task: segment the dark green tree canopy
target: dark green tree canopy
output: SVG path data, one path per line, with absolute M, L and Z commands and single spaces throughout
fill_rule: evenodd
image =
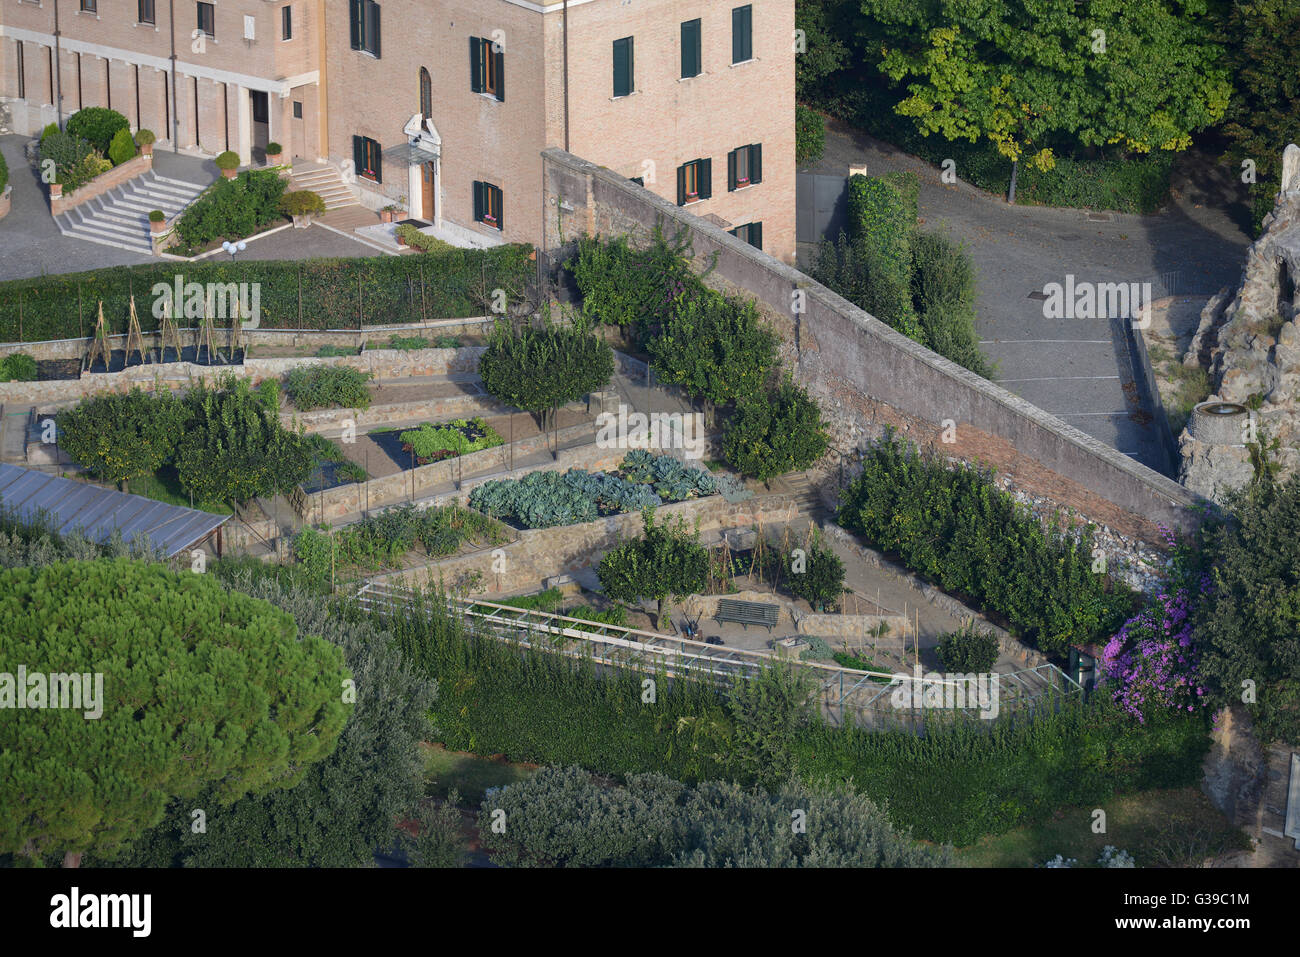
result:
M 102 395 L 87 399 L 71 409 L 60 412 L 57 419 L 61 447 L 103 480 L 117 484 L 154 472 L 172 457 L 188 414 L 185 404 L 165 391 L 153 397 L 134 387 L 129 393 Z
M 728 425 L 723 441 L 724 454 L 728 463 L 745 475 L 763 480 L 809 467 L 827 451 L 829 441 L 819 408 L 803 389 L 793 384 L 788 377 L 776 390 L 751 395 L 742 400 Z
M 669 596 L 685 596 L 702 590 L 707 580 L 708 554 L 695 536 L 687 532 L 684 522 L 656 524 L 653 509 L 647 509 L 643 514 L 643 534 L 641 538 L 622 542 L 603 557 L 598 568 L 598 577 L 607 594 L 616 601 L 637 602 L 644 598 L 659 599 L 661 617 L 666 608 L 665 601 Z
M 502 321 L 494 330 L 487 348 L 480 360 L 478 371 L 489 394 L 512 407 L 535 413 L 546 412 L 606 386 L 613 374 L 614 362 L 611 348 L 579 324 L 574 326 L 551 325 L 513 329 Z
M 1263 483 L 1234 502 L 1235 521 L 1207 530 L 1205 545 L 1212 580 L 1196 614 L 1193 638 L 1201 653 L 1201 670 L 1222 704 L 1241 704 L 1246 687 L 1254 687 L 1257 703 L 1250 706 L 1262 737 L 1300 742 L 1300 535 L 1300 476 L 1293 476 L 1282 484 Z
M 265 602 L 224 590 L 215 579 L 124 558 L 0 570 L 0 661 L 24 664 L 28 674 L 102 675 L 101 717 L 88 719 L 83 708 L 15 710 L 6 702 L 0 739 L 0 851 L 33 857 L 59 851 L 77 858 L 84 852 L 110 853 L 158 823 L 169 800 L 209 791 L 223 805 L 249 794 L 297 785 L 313 763 L 332 753 L 350 710 L 342 694 L 348 674 L 339 649 L 313 636 L 300 636 L 292 618 Z

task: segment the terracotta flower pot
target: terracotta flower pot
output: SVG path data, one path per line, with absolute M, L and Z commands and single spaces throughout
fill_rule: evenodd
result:
M 237 177 L 238 173 L 238 169 L 222 169 L 221 171 L 224 178 L 229 179 L 233 179 Z
M 281 153 L 272 154 L 268 153 L 266 157 L 268 165 L 273 166 L 281 165 L 283 154 Z
M 154 234 L 158 234 L 164 232 L 166 228 L 166 221 L 155 221 L 151 220 L 150 223 L 151 232 Z
M 51 200 L 61 198 L 62 194 L 62 185 L 56 182 L 53 182 L 49 184 Z
M 142 154 L 148 156 L 152 154 L 153 143 L 144 143 L 146 144 L 141 144 L 139 148 Z

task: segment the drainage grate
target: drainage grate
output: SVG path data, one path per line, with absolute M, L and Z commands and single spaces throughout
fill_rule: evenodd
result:
M 1113 214 L 1104 212 L 1087 212 L 1085 215 L 1086 220 L 1090 222 L 1112 222 L 1114 218 Z

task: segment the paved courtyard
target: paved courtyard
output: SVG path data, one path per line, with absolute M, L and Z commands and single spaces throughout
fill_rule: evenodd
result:
M 11 212 L 0 221 L 0 280 L 15 279 L 120 266 L 146 264 L 160 261 L 155 257 L 61 235 L 50 214 L 45 188 L 23 154 L 28 137 L 10 134 L 0 136 L 0 149 L 8 166 L 13 187 Z M 306 229 L 286 229 L 253 242 L 241 256 L 258 260 L 370 256 L 382 254 L 379 249 L 314 224 Z M 202 185 L 214 181 L 219 173 L 210 159 L 161 151 L 154 152 L 154 169 L 158 175 Z

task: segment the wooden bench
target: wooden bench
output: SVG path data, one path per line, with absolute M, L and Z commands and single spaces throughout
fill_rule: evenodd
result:
M 747 630 L 748 624 L 763 625 L 770 631 L 777 624 L 780 612 L 780 606 L 733 599 L 723 599 L 719 601 L 718 609 L 714 617 L 714 621 L 741 623 Z

